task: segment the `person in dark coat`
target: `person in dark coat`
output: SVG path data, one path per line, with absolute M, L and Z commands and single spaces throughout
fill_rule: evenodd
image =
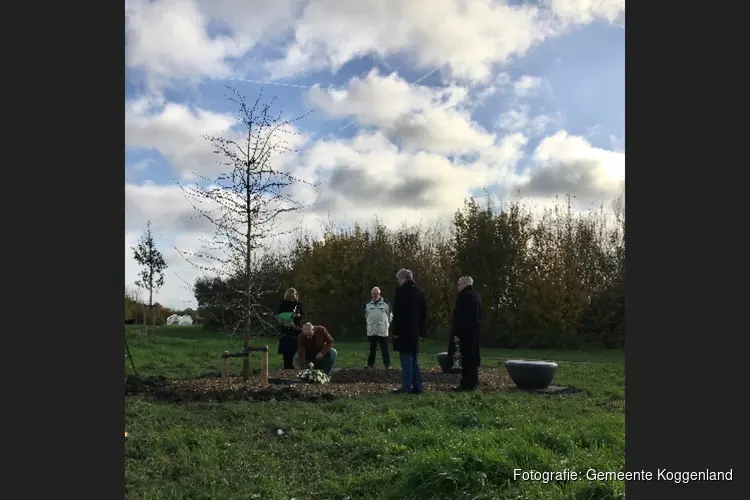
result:
M 480 296 L 473 288 L 473 279 L 469 276 L 460 277 L 457 284 L 458 294 L 452 320 L 451 343 L 448 353 L 452 356 L 456 349 L 456 341 L 461 360 L 462 376 L 460 384 L 457 390 L 474 390 L 478 384 L 478 369 L 480 365 L 480 331 L 482 302 Z
M 393 350 L 399 353 L 402 372 L 402 383 L 400 388 L 394 390 L 394 392 L 413 393 L 420 394 L 423 390 L 418 361 L 419 344 L 420 338 L 424 337 L 427 313 L 425 296 L 413 281 L 412 271 L 402 268 L 396 275 L 399 286 L 394 294 L 392 311 L 393 315 L 392 323 L 393 327 Z
M 277 312 L 277 318 L 280 324 L 280 332 L 278 348 L 278 353 L 283 356 L 284 365 L 284 369 L 294 369 L 294 357 L 297 352 L 297 341 L 302 329 L 304 314 L 303 305 L 298 299 L 297 291 L 293 288 L 288 288 L 284 295 L 284 299 L 279 306 Z

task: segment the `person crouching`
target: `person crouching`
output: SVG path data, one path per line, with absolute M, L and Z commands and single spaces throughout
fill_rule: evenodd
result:
M 337 358 L 337 351 L 333 348 L 334 344 L 334 340 L 325 327 L 307 322 L 302 327 L 302 331 L 298 338 L 298 348 L 295 357 L 299 359 L 300 369 L 304 370 L 309 362 L 312 362 L 315 368 L 320 370 L 329 375 Z

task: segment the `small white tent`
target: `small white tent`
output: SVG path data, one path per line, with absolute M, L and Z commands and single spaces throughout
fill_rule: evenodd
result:
M 166 324 L 170 326 L 173 326 L 178 325 L 179 319 L 180 317 L 176 314 L 171 314 L 166 320 Z
M 178 318 L 177 324 L 180 326 L 189 326 L 193 324 L 193 321 L 191 316 L 187 315 L 183 315 Z

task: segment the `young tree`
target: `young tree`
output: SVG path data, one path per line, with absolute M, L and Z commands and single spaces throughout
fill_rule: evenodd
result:
M 272 286 L 278 289 L 279 283 L 263 272 L 261 250 L 265 247 L 264 240 L 279 236 L 278 228 L 283 214 L 303 209 L 302 204 L 294 200 L 291 190 L 293 184 L 304 182 L 271 163 L 275 156 L 294 151 L 289 145 L 289 138 L 297 134 L 291 126 L 306 115 L 290 120 L 282 120 L 280 114 L 272 115 L 270 109 L 276 98 L 265 104 L 260 102 L 263 90 L 252 106 L 248 105 L 245 98 L 227 86 L 231 94 L 228 99 L 237 105 L 239 118 L 245 129 L 241 138 L 207 136 L 220 160 L 223 172 L 211 179 L 195 174 L 202 182 L 192 186 L 182 186 L 186 196 L 201 217 L 209 221 L 215 230 L 214 238 L 204 246 L 204 250 L 192 255 L 210 263 L 200 269 L 220 276 L 241 281 L 241 305 L 231 300 L 224 303 L 239 309 L 233 316 L 241 318 L 244 328 L 244 347 L 249 347 L 254 324 L 265 324 L 264 319 L 268 315 L 261 303 L 261 297 L 269 293 Z M 249 378 L 249 359 L 244 357 L 243 378 Z
M 138 245 L 132 248 L 135 260 L 142 268 L 139 274 L 140 280 L 136 282 L 137 287 L 142 287 L 148 292 L 149 296 L 148 306 L 149 310 L 149 316 L 152 316 L 153 302 L 153 295 L 164 283 L 164 276 L 163 271 L 168 267 L 161 253 L 156 247 L 151 228 L 151 223 L 149 220 L 145 232 L 139 240 Z

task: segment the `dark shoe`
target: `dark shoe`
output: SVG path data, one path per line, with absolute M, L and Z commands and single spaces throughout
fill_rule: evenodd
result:
M 391 370 L 392 368 L 390 365 L 389 366 L 385 366 L 386 371 L 387 370 Z
M 366 369 L 371 369 L 374 368 L 370 365 L 367 365 L 363 368 Z
M 411 389 L 410 393 L 418 395 L 423 393 L 424 392 L 423 389 Z

